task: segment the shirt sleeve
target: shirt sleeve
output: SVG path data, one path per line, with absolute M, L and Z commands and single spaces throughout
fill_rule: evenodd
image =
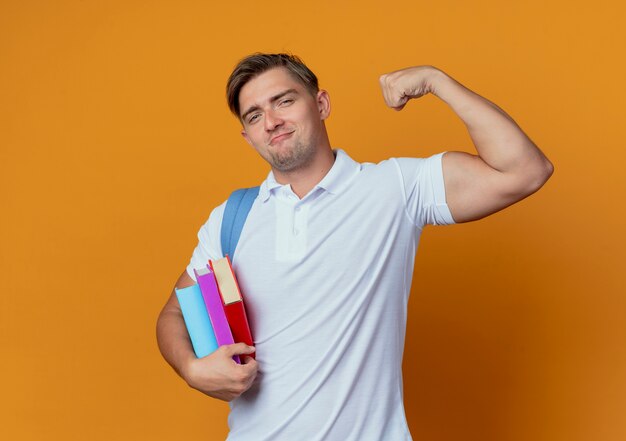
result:
M 208 263 L 209 259 L 216 260 L 222 257 L 220 234 L 221 225 L 226 202 L 214 209 L 205 223 L 200 229 L 198 233 L 198 244 L 194 250 L 191 258 L 186 270 L 189 276 L 196 282 L 194 269 L 198 269 L 205 268 Z
M 442 165 L 443 152 L 427 158 L 395 158 L 399 168 L 405 192 L 407 213 L 417 227 L 421 228 L 425 225 L 447 225 L 455 223 L 446 201 Z

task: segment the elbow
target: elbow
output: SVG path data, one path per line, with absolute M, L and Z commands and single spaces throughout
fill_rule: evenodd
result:
M 546 158 L 544 158 L 544 161 L 542 169 L 540 181 L 541 183 L 539 187 L 543 186 L 548 180 L 552 175 L 554 172 L 554 165 Z
M 527 195 L 533 194 L 537 191 L 547 182 L 554 172 L 554 166 L 547 158 L 543 158 L 542 164 L 536 166 L 528 173 L 527 190 Z

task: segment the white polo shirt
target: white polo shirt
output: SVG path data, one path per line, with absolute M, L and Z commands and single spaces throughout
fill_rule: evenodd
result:
M 271 171 L 261 187 L 242 232 L 233 263 L 244 298 L 255 343 L 259 372 L 252 388 L 230 403 L 228 441 L 382 441 L 411 440 L 403 407 L 402 365 L 408 298 L 412 280 L 415 254 L 423 226 L 427 224 L 450 224 L 454 222 L 446 203 L 440 154 L 427 158 L 392 158 L 376 164 L 355 162 L 342 150 L 336 150 L 336 160 L 328 174 L 301 201 L 288 186 L 277 183 Z M 195 279 L 193 269 L 204 267 L 209 259 L 221 258 L 220 229 L 225 203 L 214 209 L 198 234 L 199 242 L 186 270 Z

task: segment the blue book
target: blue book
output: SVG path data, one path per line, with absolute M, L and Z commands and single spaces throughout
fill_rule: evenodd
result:
M 217 342 L 205 304 L 200 288 L 198 284 L 180 289 L 176 289 L 176 293 L 182 312 L 183 316 L 192 344 L 195 353 L 198 358 L 204 357 L 217 350 L 218 346 Z

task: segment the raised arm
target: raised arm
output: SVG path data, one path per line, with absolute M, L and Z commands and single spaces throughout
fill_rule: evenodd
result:
M 526 135 L 510 116 L 496 105 L 468 89 L 440 70 L 431 66 L 417 66 L 382 75 L 379 80 L 387 106 L 401 111 L 409 100 L 431 93 L 447 103 L 465 124 L 478 154 L 474 155 L 462 152 L 447 152 L 443 158 L 443 171 L 447 204 L 455 221 L 460 223 L 480 219 L 517 202 L 535 192 L 546 182 L 553 172 L 553 166 L 541 151 Z
M 181 310 L 174 289 L 160 314 L 157 323 L 157 340 L 161 353 L 165 359 L 180 376 L 193 388 L 209 396 L 225 401 L 230 401 L 244 392 L 252 385 L 257 373 L 257 362 L 253 359 L 244 355 L 254 353 L 254 348 L 250 347 L 243 343 L 221 346 L 218 350 L 207 356 L 200 359 L 196 358 L 185 325 Z M 175 288 L 182 288 L 190 286 L 195 283 L 185 270 L 176 283 Z M 243 355 L 244 364 L 238 365 L 231 358 L 235 355 Z

